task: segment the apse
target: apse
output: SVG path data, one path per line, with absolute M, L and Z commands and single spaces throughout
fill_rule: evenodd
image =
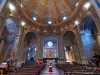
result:
M 96 50 L 100 47 L 98 47 L 97 38 L 96 39 L 98 31 L 98 30 L 96 26 L 95 22 L 92 17 L 89 16 L 84 19 L 83 20 L 82 24 L 80 26 L 80 32 L 82 40 L 84 46 L 85 52 L 87 56 L 89 59 L 93 58 L 93 56 L 97 55 L 97 52 L 94 51 Z
M 58 56 L 58 43 L 57 38 L 56 38 L 53 36 L 48 36 L 44 38 L 43 45 L 43 58 L 57 58 Z

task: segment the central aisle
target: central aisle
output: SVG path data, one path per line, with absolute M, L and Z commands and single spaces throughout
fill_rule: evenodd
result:
M 55 68 L 57 67 L 52 67 L 53 69 L 52 68 L 53 72 L 49 72 L 49 67 L 46 67 L 46 68 L 43 73 L 43 75 L 60 75 L 57 69 Z

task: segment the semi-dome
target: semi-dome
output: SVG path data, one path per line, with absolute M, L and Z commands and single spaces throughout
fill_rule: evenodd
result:
M 57 24 L 63 22 L 63 21 L 68 19 L 70 16 L 71 15 L 72 15 L 77 6 L 79 2 L 79 0 L 20 0 L 21 7 L 22 7 L 24 11 L 27 15 L 30 19 L 31 17 L 31 20 L 35 21 L 36 23 L 45 24 L 43 25 L 48 24 Z

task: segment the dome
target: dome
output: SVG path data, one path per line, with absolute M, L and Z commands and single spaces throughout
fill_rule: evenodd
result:
M 45 24 L 43 25 L 48 24 L 46 25 L 51 24 L 53 25 L 54 24 L 58 24 L 66 20 L 71 16 L 69 15 L 72 15 L 76 8 L 79 2 L 79 0 L 20 0 L 21 8 L 22 6 L 23 11 L 28 17 L 29 18 L 35 22 L 41 24 Z

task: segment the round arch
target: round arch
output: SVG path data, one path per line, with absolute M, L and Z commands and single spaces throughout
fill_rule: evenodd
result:
M 29 45 L 33 42 L 37 42 L 38 40 L 38 36 L 33 32 L 29 32 L 25 35 L 25 39 L 24 40 L 27 44 L 28 45 Z
M 34 64 L 37 58 L 37 56 L 38 54 L 37 54 L 37 51 L 38 49 L 37 49 L 38 37 L 37 34 L 35 34 L 34 32 L 28 32 L 25 34 L 24 41 L 27 45 L 26 57 L 25 60 L 26 60 L 26 64 L 32 64 L 30 62 L 31 60 L 34 61 Z M 36 47 L 36 51 L 34 51 L 33 46 Z M 32 50 L 29 50 L 29 48 Z M 34 53 L 34 52 L 36 52 Z M 34 55 L 32 56 L 32 55 Z M 33 58 L 31 59 L 31 58 Z M 34 52 L 33 52 L 34 51 Z M 31 54 L 32 53 L 32 54 Z M 29 62 L 29 63 L 28 62 Z
M 35 45 L 29 45 L 27 51 L 26 55 L 27 53 L 27 57 L 25 63 L 27 64 L 31 64 L 31 65 L 35 64 L 36 60 L 36 58 L 37 46 Z
M 74 32 L 72 31 L 67 31 L 63 34 L 62 38 L 63 42 L 63 48 L 64 54 L 65 62 L 70 62 L 75 61 L 74 47 L 76 41 L 76 37 Z
M 58 53 L 59 55 L 58 50 L 58 40 L 55 36 L 50 35 L 46 36 L 43 40 L 43 61 L 45 64 L 45 58 L 47 62 L 47 59 L 50 59 L 48 60 L 52 59 L 57 59 L 58 61 Z M 55 61 L 56 61 L 57 60 L 55 60 Z
M 72 31 L 68 31 L 64 33 L 62 37 L 63 42 L 66 41 L 64 42 L 69 41 L 75 41 L 76 37 L 75 33 Z
M 93 19 L 98 30 L 100 31 L 100 28 L 98 24 L 100 22 L 98 20 L 99 18 L 98 17 L 98 16 L 93 15 L 93 14 L 89 12 L 84 14 L 81 16 L 80 26 L 81 24 L 82 26 L 82 24 L 86 18 L 90 17 L 93 18 Z M 95 18 L 98 18 L 98 19 L 97 19 Z
M 97 37 L 98 33 L 98 28 L 99 30 L 97 23 L 95 22 L 98 22 L 94 20 L 96 19 L 92 17 L 94 16 L 88 15 L 90 16 L 85 16 L 81 22 L 80 27 L 80 31 L 81 37 L 85 51 L 86 54 L 89 60 L 91 60 L 91 58 L 94 58 L 92 57 L 98 55 L 98 50 L 96 49 L 100 49 L 99 48 L 98 35 Z
M 34 33 L 37 37 L 38 41 L 40 41 L 40 39 L 38 33 L 34 30 L 28 29 L 28 31 L 26 31 L 24 37 L 29 33 Z

